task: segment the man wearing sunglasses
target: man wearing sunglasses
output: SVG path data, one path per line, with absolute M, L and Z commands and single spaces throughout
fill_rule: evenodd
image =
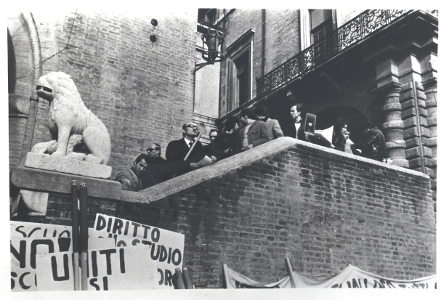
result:
M 161 148 L 160 144 L 156 143 L 151 143 L 147 149 L 147 166 L 145 170 L 142 174 L 142 178 L 141 179 L 143 188 L 147 188 L 166 180 L 166 160 L 161 157 Z
M 195 141 L 199 134 L 198 127 L 192 121 L 184 124 L 182 128 L 183 132 L 183 138 L 172 141 L 168 144 L 166 151 L 166 158 L 169 163 L 170 177 L 175 177 L 204 166 L 212 164 L 212 159 L 205 155 L 203 147 L 200 141 Z M 184 160 L 190 150 L 192 149 L 187 159 Z

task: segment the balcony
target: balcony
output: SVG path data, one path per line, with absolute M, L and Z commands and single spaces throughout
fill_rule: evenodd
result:
M 367 10 L 334 31 L 333 34 L 326 37 L 317 43 L 312 45 L 288 60 L 262 77 L 257 79 L 257 99 L 262 97 L 298 78 L 300 78 L 313 69 L 329 60 L 344 51 L 359 43 L 376 31 L 382 30 L 390 24 L 405 15 L 409 14 L 413 10 L 376 10 Z M 429 12 L 437 17 L 437 9 Z

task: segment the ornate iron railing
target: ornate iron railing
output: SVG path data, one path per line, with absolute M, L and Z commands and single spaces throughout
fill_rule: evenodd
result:
M 312 45 L 257 80 L 257 96 L 263 96 L 286 84 L 288 82 L 302 76 L 310 70 L 328 60 L 348 48 L 358 43 L 370 34 L 394 21 L 403 15 L 409 12 L 408 10 L 376 10 L 367 10 L 337 29 L 330 35 L 321 40 L 317 43 Z

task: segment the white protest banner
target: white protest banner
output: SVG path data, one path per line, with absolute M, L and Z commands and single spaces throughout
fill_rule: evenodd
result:
M 162 263 L 166 261 L 172 274 L 178 267 L 182 269 L 184 242 L 184 235 L 179 233 L 174 232 L 148 225 L 102 214 L 97 214 L 94 226 L 94 231 L 93 236 L 102 237 L 116 237 L 116 247 L 127 246 L 145 245 L 150 247 L 149 255 L 152 260 Z
M 296 272 L 292 272 L 295 288 L 395 288 L 418 289 L 434 289 L 437 285 L 436 275 L 410 280 L 403 280 L 391 279 L 376 275 L 362 270 L 352 265 L 349 265 L 339 273 L 329 277 L 322 278 L 318 276 L 311 276 Z M 290 278 L 288 275 L 277 282 L 265 284 L 257 282 L 231 269 L 224 265 L 224 272 L 226 280 L 226 284 L 227 288 L 292 288 Z
M 58 225 L 52 224 L 47 224 L 28 222 L 10 221 L 10 238 L 18 237 L 16 238 L 37 237 L 54 237 L 52 238 L 61 237 L 71 237 L 71 226 Z
M 149 251 L 148 247 L 140 246 L 136 247 L 123 247 L 89 251 L 88 256 L 88 290 L 123 290 L 146 289 L 174 289 L 172 279 L 173 275 L 170 271 L 165 272 L 169 267 L 167 262 L 160 263 L 152 260 L 145 254 Z M 37 260 L 37 265 L 38 291 L 60 291 L 73 290 L 72 256 L 65 253 L 51 253 L 53 254 L 40 255 Z
M 59 252 L 67 252 L 72 253 L 71 229 L 69 226 L 23 222 L 15 222 L 11 221 L 10 226 L 11 231 L 10 248 L 11 270 L 11 287 L 12 291 L 32 291 L 36 290 L 36 279 L 35 275 L 36 263 L 36 256 L 39 254 Z M 88 242 L 90 249 L 97 249 L 115 247 L 114 239 L 106 238 L 90 238 Z

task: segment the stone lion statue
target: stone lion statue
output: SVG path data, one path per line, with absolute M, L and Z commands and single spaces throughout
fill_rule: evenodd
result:
M 49 114 L 49 129 L 53 140 L 48 142 L 37 143 L 30 152 L 45 153 L 55 156 L 62 156 L 73 159 L 84 160 L 88 162 L 107 165 L 109 159 L 111 150 L 111 143 L 109 133 L 102 121 L 87 108 L 82 100 L 75 84 L 69 75 L 62 72 L 51 72 L 39 78 L 36 89 L 39 97 L 49 101 L 50 105 Z

